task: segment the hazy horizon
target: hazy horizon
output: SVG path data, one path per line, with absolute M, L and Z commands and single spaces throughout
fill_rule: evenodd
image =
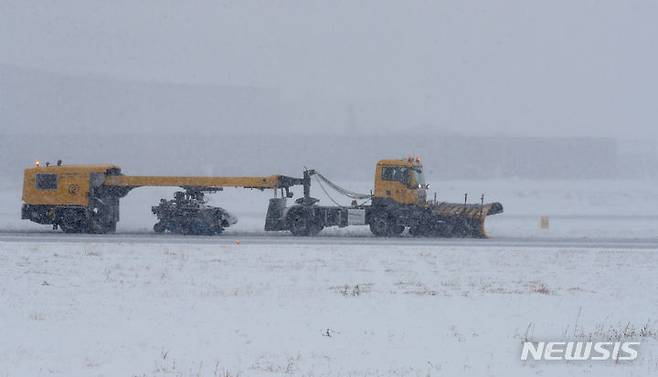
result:
M 339 133 L 343 132 L 441 134 L 522 137 L 608 137 L 617 139 L 658 140 L 658 109 L 653 102 L 658 90 L 658 53 L 655 49 L 658 27 L 654 20 L 658 4 L 644 1 L 551 2 L 481 1 L 451 3 L 411 2 L 206 1 L 191 3 L 153 1 L 131 2 L 62 1 L 55 3 L 0 1 L 0 63 L 0 121 L 5 132 L 13 130 L 16 119 L 29 119 L 29 125 L 57 119 L 59 132 L 107 132 L 107 126 L 98 124 L 93 114 L 109 115 L 105 122 L 130 125 L 133 110 L 157 124 L 161 108 L 173 112 L 182 97 L 165 93 L 162 98 L 139 86 L 180 85 L 193 89 L 184 97 L 195 104 L 194 112 L 178 115 L 190 121 L 180 126 L 193 132 L 232 132 L 236 118 L 251 132 L 306 133 Z M 205 89 L 217 87 L 256 91 L 257 105 L 252 107 L 252 96 L 227 105 L 228 93 L 204 104 Z M 31 105 L 27 108 L 1 106 L 13 102 L 17 86 L 24 96 L 15 101 Z M 129 95 L 111 111 L 106 110 L 123 90 Z M 27 71 L 26 78 L 12 78 L 14 70 Z M 104 97 L 104 85 L 115 88 L 110 97 Z M 40 116 L 37 106 L 53 110 Z

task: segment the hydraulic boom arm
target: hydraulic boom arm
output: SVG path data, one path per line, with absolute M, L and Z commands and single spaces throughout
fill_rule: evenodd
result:
M 104 186 L 125 188 L 128 189 L 145 186 L 176 186 L 186 188 L 193 188 L 198 190 L 213 189 L 219 189 L 225 187 L 237 187 L 261 189 L 284 189 L 288 190 L 291 186 L 303 184 L 303 179 L 285 176 L 277 175 L 262 177 L 218 177 L 186 176 L 130 176 L 118 175 L 116 176 L 106 176 L 103 184 Z

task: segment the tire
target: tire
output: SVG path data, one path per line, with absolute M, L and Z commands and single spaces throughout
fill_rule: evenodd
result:
M 63 232 L 66 233 L 82 233 L 84 228 L 82 225 L 67 223 L 60 223 L 59 225 Z
M 114 233 L 116 230 L 116 221 L 101 221 L 91 218 L 88 223 L 87 232 L 97 234 L 101 234 Z
M 188 223 L 183 226 L 184 234 L 188 235 L 205 236 L 210 236 L 220 234 L 222 233 L 223 229 L 217 221 L 208 219 L 204 217 L 198 217 L 193 219 Z
M 427 228 L 427 226 L 419 224 L 415 224 L 409 228 L 409 233 L 411 236 L 418 237 L 423 237 L 428 235 L 429 231 Z
M 107 233 L 115 233 L 116 231 L 117 223 L 116 221 L 112 221 L 107 225 L 106 232 Z
M 161 222 L 157 222 L 153 227 L 154 232 L 159 233 L 164 233 L 166 229 L 166 227 Z
M 189 224 L 189 230 L 190 228 L 189 234 L 192 235 L 207 235 L 211 234 L 211 232 L 208 225 L 203 219 L 199 218 L 194 218 Z
M 170 222 L 169 222 L 166 228 L 170 233 L 175 234 L 186 235 L 191 234 L 190 231 L 190 224 L 186 222 L 174 221 Z
M 297 207 L 290 210 L 286 216 L 290 231 L 294 236 L 313 236 L 318 234 L 323 228 L 323 226 L 314 221 L 312 214 L 302 207 Z
M 224 229 L 221 225 L 217 224 L 215 224 L 212 230 L 212 234 L 215 235 L 219 235 L 223 233 Z
M 471 231 L 469 225 L 467 221 L 462 219 L 459 219 L 455 221 L 454 225 L 448 234 L 449 234 L 449 237 L 464 238 L 466 238 L 470 236 Z
M 398 235 L 404 230 L 404 226 L 400 231 L 400 226 L 394 223 L 393 219 L 386 214 L 379 214 L 372 218 L 369 224 L 370 229 L 373 234 L 378 237 L 389 237 L 394 235 Z
M 309 231 L 309 236 L 315 236 L 319 234 L 323 229 L 324 228 L 323 226 L 318 224 L 312 223 L 312 225 Z
M 82 211 L 68 209 L 70 210 L 64 210 L 60 213 L 60 217 L 59 226 L 65 233 L 81 233 L 87 231 L 87 220 Z

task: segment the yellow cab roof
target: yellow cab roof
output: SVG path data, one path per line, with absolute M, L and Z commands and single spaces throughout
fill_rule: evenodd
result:
M 103 173 L 110 169 L 118 169 L 119 167 L 115 165 L 109 164 L 68 164 L 59 166 L 55 165 L 45 166 L 42 162 L 41 166 L 35 166 L 31 168 L 26 169 L 25 168 L 26 172 L 41 173 L 80 173 L 84 174 L 99 173 Z
M 390 159 L 380 160 L 377 165 L 388 166 L 401 166 L 418 167 L 422 166 L 420 159 L 415 157 L 408 157 L 410 158 L 398 159 Z

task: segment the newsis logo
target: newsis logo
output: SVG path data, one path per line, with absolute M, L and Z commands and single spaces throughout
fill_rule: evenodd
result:
M 599 341 L 578 341 L 556 342 L 536 342 L 524 341 L 521 354 L 521 360 L 550 361 L 604 361 L 608 360 L 619 361 L 631 361 L 637 359 L 640 342 L 633 342 L 625 341 L 621 342 Z

